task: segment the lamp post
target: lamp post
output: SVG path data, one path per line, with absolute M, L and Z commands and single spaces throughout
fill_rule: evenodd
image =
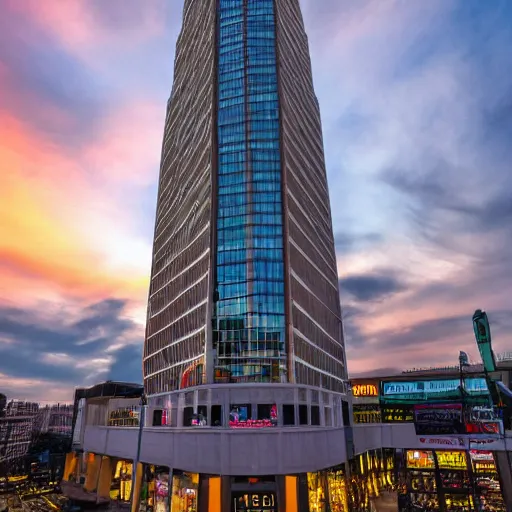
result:
M 464 428 L 464 433 L 466 429 L 465 426 L 466 409 L 465 411 L 465 397 L 464 374 L 464 367 L 469 366 L 469 359 L 467 353 L 463 351 L 459 351 L 459 368 L 460 390 L 461 394 L 462 414 L 462 424 Z
M 147 400 L 145 393 L 142 393 L 140 400 L 140 408 L 139 425 L 137 446 L 136 457 L 133 464 L 132 471 L 132 483 L 130 495 L 130 502 L 132 502 L 134 498 L 134 493 L 137 480 L 137 472 L 140 455 L 142 435 L 145 421 L 145 414 L 146 410 Z M 133 503 L 132 508 L 133 510 Z

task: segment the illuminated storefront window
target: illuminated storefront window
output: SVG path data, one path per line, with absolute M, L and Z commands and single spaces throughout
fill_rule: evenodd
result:
M 235 404 L 231 406 L 229 420 L 229 424 L 231 428 L 255 428 L 272 427 L 277 426 L 277 406 L 274 404 L 257 404 L 256 418 L 253 418 L 252 413 L 252 408 L 250 404 Z
M 436 469 L 434 456 L 432 451 L 426 451 L 410 450 L 406 452 L 406 465 L 407 469 L 406 480 L 406 494 L 409 498 L 411 505 L 421 510 L 439 510 L 439 504 L 436 481 Z
M 360 455 L 349 462 L 350 466 L 350 477 L 347 489 L 350 505 L 349 510 L 356 512 L 365 512 L 374 509 L 378 501 L 397 498 L 394 467 L 394 450 L 374 450 Z M 383 497 L 383 492 L 387 495 Z
M 199 479 L 199 475 L 195 473 L 188 473 L 184 472 L 180 474 L 173 474 L 172 485 L 171 512 L 197 512 L 198 487 Z
M 133 427 L 139 426 L 140 408 L 141 407 L 133 406 L 118 408 L 110 412 L 108 422 L 108 426 Z
M 327 512 L 327 485 L 326 472 L 307 473 L 309 507 L 309 512 Z
M 327 478 L 329 502 L 331 512 L 347 512 L 349 511 L 345 472 L 341 470 L 331 471 L 327 472 Z
M 145 471 L 141 496 L 139 512 L 168 512 L 169 482 L 169 469 L 165 467 L 156 467 L 152 465 L 145 467 Z
M 111 499 L 129 502 L 130 500 L 132 485 L 132 470 L 133 466 L 131 462 L 121 460 L 117 462 L 111 486 L 110 495 Z

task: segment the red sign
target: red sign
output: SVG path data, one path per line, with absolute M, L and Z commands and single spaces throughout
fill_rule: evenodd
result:
M 232 428 L 258 428 L 273 427 L 277 424 L 268 419 L 261 420 L 230 421 L 228 425 Z
M 466 433 L 496 434 L 500 434 L 500 424 L 496 422 L 480 422 L 476 423 L 466 423 Z

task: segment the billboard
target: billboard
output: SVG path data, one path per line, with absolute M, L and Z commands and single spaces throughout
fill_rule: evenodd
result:
M 464 425 L 462 419 L 462 406 L 459 404 L 427 404 L 423 405 L 414 405 L 414 419 L 416 435 L 440 435 L 459 434 L 464 433 Z
M 386 402 L 401 401 L 417 402 L 451 400 L 455 400 L 460 399 L 460 379 L 451 379 L 416 381 L 409 381 L 381 382 L 381 400 Z M 485 378 L 476 377 L 464 378 L 464 390 L 467 395 L 477 397 L 485 397 L 489 395 L 489 392 Z

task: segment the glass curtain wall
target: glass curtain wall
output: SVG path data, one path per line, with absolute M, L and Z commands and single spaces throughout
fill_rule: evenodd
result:
M 284 294 L 283 222 L 281 192 L 281 168 L 279 138 L 279 120 L 273 0 L 218 0 L 218 106 L 217 129 L 218 141 L 216 283 L 214 295 L 213 338 L 217 356 L 215 375 L 222 374 L 222 382 L 286 382 Z

